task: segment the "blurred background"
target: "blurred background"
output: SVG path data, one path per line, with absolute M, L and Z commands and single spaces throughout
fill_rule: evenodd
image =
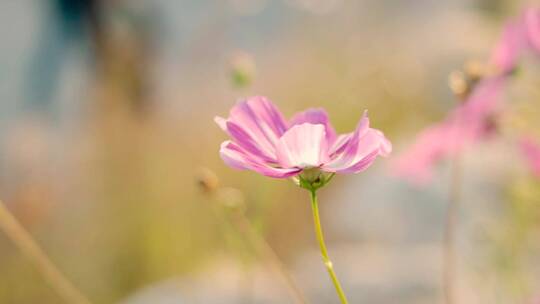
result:
M 235 230 L 226 227 L 216 210 L 229 208 L 201 189 L 200 178 L 214 172 L 223 187 L 234 187 L 242 193 L 247 218 L 276 251 L 312 303 L 336 303 L 335 295 L 320 258 L 313 230 L 308 194 L 288 180 L 275 180 L 229 168 L 219 159 L 218 148 L 226 136 L 213 122 L 214 115 L 225 116 L 238 99 L 256 94 L 270 97 L 288 117 L 308 107 L 325 107 L 338 132 L 352 131 L 363 110 L 368 108 L 373 126 L 384 131 L 394 144 L 394 156 L 399 154 L 422 128 L 441 119 L 457 103 L 447 84 L 448 74 L 469 59 L 486 60 L 506 18 L 517 15 L 527 2 L 505 0 L 411 1 L 367 0 L 113 0 L 3 0 L 0 7 L 0 197 L 63 272 L 95 303 L 294 303 L 281 279 L 254 255 Z M 419 304 L 441 303 L 441 242 L 449 179 L 447 163 L 440 166 L 432 183 L 417 187 L 388 173 L 389 159 L 381 159 L 363 174 L 337 177 L 320 194 L 322 219 L 332 259 L 352 303 Z M 512 135 L 523 128 L 538 130 L 540 61 L 531 60 L 505 93 L 516 101 L 500 137 L 473 148 L 464 157 L 464 195 L 459 217 L 459 292 L 461 303 L 529 303 L 540 294 L 540 189 L 538 180 L 532 176 L 512 145 Z M 0 303 L 63 303 L 36 270 L 0 232 Z

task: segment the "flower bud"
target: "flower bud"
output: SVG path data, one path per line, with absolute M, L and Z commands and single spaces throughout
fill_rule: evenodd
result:
M 215 192 L 219 186 L 219 180 L 217 176 L 214 172 L 207 168 L 201 168 L 197 176 L 197 183 L 202 192 L 207 193 L 205 194 L 210 194 Z
M 469 60 L 464 64 L 464 68 L 463 69 L 466 76 L 469 82 L 477 82 L 483 78 L 488 74 L 488 68 L 486 65 L 479 61 L 475 60 Z
M 448 83 L 450 88 L 454 94 L 456 96 L 461 100 L 465 99 L 469 92 L 469 85 L 466 80 L 464 73 L 461 71 L 455 71 L 451 72 L 448 79 Z
M 490 74 L 488 67 L 484 64 L 478 61 L 470 60 L 465 63 L 462 71 L 453 71 L 449 76 L 449 86 L 456 97 L 462 101 L 466 100 L 470 94 L 475 88 L 476 86 L 482 79 Z
M 253 57 L 249 53 L 243 52 L 237 52 L 231 60 L 231 65 L 230 69 L 232 82 L 235 87 L 241 88 L 249 86 L 252 83 L 255 76 L 256 68 L 255 63 Z
M 309 168 L 311 169 L 306 169 L 302 171 L 302 173 L 298 176 L 298 180 L 294 182 L 301 187 L 307 189 L 311 191 L 319 189 L 325 185 L 331 180 L 334 175 L 334 173 L 325 172 L 320 170 L 317 168 Z

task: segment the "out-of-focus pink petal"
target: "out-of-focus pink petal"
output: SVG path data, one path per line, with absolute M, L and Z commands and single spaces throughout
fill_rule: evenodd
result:
M 291 127 L 295 125 L 299 125 L 304 123 L 317 124 L 321 124 L 325 126 L 326 136 L 328 143 L 333 143 L 336 138 L 336 133 L 334 129 L 329 120 L 327 112 L 323 109 L 308 109 L 308 110 L 295 114 L 291 120 L 289 126 Z
M 287 168 L 305 168 L 318 167 L 328 160 L 328 143 L 326 137 L 325 125 L 317 124 L 303 123 L 305 124 L 296 125 L 289 129 L 280 139 L 277 145 L 277 157 L 280 165 Z
M 499 97 L 501 94 L 508 79 L 506 76 L 497 76 L 495 77 L 491 77 L 481 81 L 470 95 L 450 116 L 460 116 L 460 121 L 478 120 L 478 118 L 484 118 L 490 115 L 499 107 L 500 101 Z
M 536 296 L 538 297 L 534 297 L 532 301 L 531 300 L 530 304 L 540 304 L 540 296 Z
M 448 123 L 444 123 L 430 127 L 418 135 L 415 143 L 392 162 L 392 170 L 396 175 L 405 177 L 412 182 L 416 184 L 424 184 L 431 180 L 433 174 L 432 169 L 436 161 L 445 156 L 451 151 L 452 142 L 453 138 L 452 133 L 449 129 Z
M 526 160 L 529 167 L 535 176 L 540 177 L 540 144 L 534 140 L 528 137 L 525 137 L 520 140 L 519 146 Z
M 285 178 L 293 176 L 299 173 L 302 169 L 292 168 L 276 168 L 256 157 L 252 155 L 240 146 L 231 141 L 226 141 L 221 144 L 220 153 L 221 157 L 226 164 L 234 168 L 243 170 L 246 169 L 255 171 L 263 175 L 276 178 Z
M 403 153 L 394 161 L 392 166 L 395 174 L 406 177 L 413 182 L 419 184 L 425 183 L 431 179 L 433 166 L 439 161 L 452 155 L 464 149 L 473 143 L 486 137 L 490 131 L 490 120 L 498 111 L 500 102 L 499 98 L 506 80 L 505 75 L 486 79 L 478 84 L 475 90 L 466 101 L 457 108 L 442 122 L 434 125 L 419 134 L 414 144 Z
M 514 70 L 517 66 L 519 57 L 526 46 L 526 38 L 522 20 L 513 20 L 506 24 L 500 40 L 496 45 L 491 56 L 490 63 L 497 68 L 500 73 L 505 74 Z
M 534 8 L 530 8 L 526 10 L 524 18 L 525 18 L 526 29 L 529 42 L 532 47 L 536 49 L 537 52 L 540 52 L 540 10 L 539 6 Z
M 452 141 L 457 143 L 448 148 L 460 148 L 469 144 L 479 139 L 487 138 L 493 131 L 493 126 L 492 121 L 501 108 L 501 95 L 509 76 L 504 75 L 485 79 L 478 84 L 467 100 L 452 112 L 444 123 L 451 136 L 457 137 L 457 139 Z
M 286 122 L 279 110 L 265 97 L 257 96 L 240 102 L 231 109 L 229 118 L 225 121 L 221 118 L 215 118 L 216 122 L 220 127 L 225 129 L 237 144 L 250 152 L 263 158 L 268 161 L 276 162 L 275 145 L 279 138 L 286 131 L 287 127 Z

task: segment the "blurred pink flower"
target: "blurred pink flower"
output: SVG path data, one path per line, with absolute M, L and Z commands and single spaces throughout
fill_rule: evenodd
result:
M 336 173 L 357 173 L 367 168 L 379 155 L 386 156 L 391 152 L 391 143 L 386 139 L 381 131 L 369 127 L 369 120 L 365 112 L 355 131 L 347 134 L 337 135 L 330 123 L 326 112 L 322 109 L 309 109 L 294 116 L 291 120 L 287 121 L 275 106 L 265 97 L 256 96 L 240 102 L 231 109 L 229 118 L 216 117 L 214 121 L 232 138 L 221 144 L 220 154 L 225 163 L 234 168 L 252 170 L 266 176 L 277 178 L 285 178 L 297 175 L 308 169 L 317 169 L 323 172 Z
M 527 163 L 534 175 L 540 178 L 540 144 L 536 141 L 529 137 L 524 137 L 520 140 L 519 145 Z
M 500 39 L 493 49 L 489 63 L 494 69 L 495 67 L 497 73 L 504 74 L 510 73 L 517 67 L 519 58 L 523 51 L 527 46 L 527 39 L 523 20 L 520 17 L 520 19 L 509 21 L 504 28 Z
M 493 118 L 496 114 L 498 109 L 498 96 L 504 85 L 505 77 L 495 77 L 481 81 L 465 102 L 461 104 L 442 122 L 434 125 L 421 132 L 418 136 L 414 144 L 394 161 L 394 170 L 397 175 L 403 176 L 416 183 L 424 183 L 430 180 L 432 176 L 432 169 L 437 161 L 449 157 L 457 152 L 462 150 L 472 143 L 488 136 L 493 130 Z
M 527 37 L 530 44 L 537 52 L 540 52 L 540 6 L 535 8 L 530 8 L 525 12 L 524 17 Z
M 429 127 L 419 134 L 414 144 L 394 161 L 394 172 L 398 175 L 403 176 L 417 183 L 425 183 L 431 179 L 433 166 L 440 160 L 447 158 L 464 149 L 474 143 L 485 138 L 492 132 L 494 124 L 493 119 L 501 109 L 499 97 L 503 90 L 505 82 L 518 65 L 520 57 L 527 48 L 532 47 L 540 50 L 540 8 L 528 8 L 520 18 L 507 22 L 502 32 L 500 39 L 493 49 L 489 62 L 492 71 L 488 71 L 479 82 L 473 81 L 467 84 L 470 88 L 464 101 L 442 122 Z

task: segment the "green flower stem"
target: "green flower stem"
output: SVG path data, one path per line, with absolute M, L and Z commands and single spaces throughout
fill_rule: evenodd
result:
M 451 176 L 449 188 L 449 193 L 444 230 L 443 245 L 443 286 L 444 304 L 451 304 L 459 303 L 457 296 L 457 280 L 458 276 L 457 272 L 458 264 L 456 251 L 457 231 L 457 227 L 459 223 L 458 216 L 460 206 L 462 190 L 462 160 L 461 154 L 457 148 L 460 143 L 460 137 L 454 134 L 454 140 L 453 144 L 456 149 L 452 155 L 451 172 Z M 463 118 L 460 114 L 455 121 L 455 129 L 458 130 Z
M 315 190 L 310 190 L 311 197 L 311 201 L 313 213 L 313 218 L 315 227 L 315 231 L 319 245 L 324 264 L 329 274 L 342 304 L 347 304 L 348 301 L 339 281 L 333 268 L 333 265 L 328 255 L 328 252 L 325 243 L 320 220 L 318 205 L 317 195 Z
M 446 304 L 451 304 L 458 303 L 456 290 L 457 274 L 456 238 L 458 219 L 458 214 L 460 202 L 461 186 L 461 178 L 462 172 L 460 155 L 457 152 L 452 161 L 451 175 L 448 203 L 445 222 L 443 245 L 443 280 L 444 302 Z

